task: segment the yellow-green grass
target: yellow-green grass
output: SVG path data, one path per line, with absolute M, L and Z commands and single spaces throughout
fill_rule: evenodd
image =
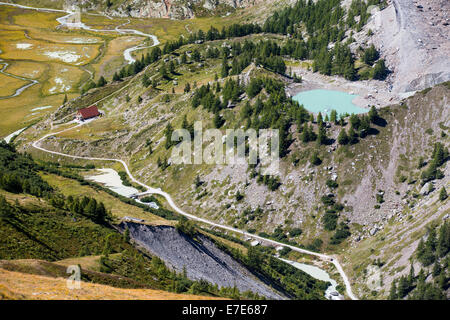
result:
M 44 0 L 16 0 L 12 1 L 9 2 L 11 2 L 22 5 L 32 7 L 38 8 L 42 8 L 61 9 L 62 10 L 65 3 L 64 1 Z M 9 1 L 5 1 L 3 2 L 7 2 Z
M 121 28 L 126 29 L 131 25 L 127 24 L 124 23 L 128 23 L 128 18 L 116 18 L 110 19 L 105 16 L 101 15 L 91 14 L 82 14 L 81 19 L 82 22 L 87 25 L 94 29 L 103 30 L 112 30 L 119 26 L 123 24 L 126 24 L 121 27 Z M 113 34 L 112 31 L 111 34 Z
M 55 32 L 51 32 L 45 31 L 38 29 L 31 29 L 29 36 L 34 39 L 40 40 L 44 40 L 53 42 L 57 43 L 80 44 L 84 45 L 97 44 L 103 42 L 106 37 L 105 36 L 99 37 L 97 33 L 86 32 L 86 31 L 77 29 L 71 30 L 66 30 Z
M 101 255 L 96 255 L 98 256 L 89 256 L 70 258 L 62 260 L 55 262 L 57 264 L 65 266 L 76 265 L 80 265 L 81 269 L 93 271 L 100 272 L 100 261 Z M 110 259 L 114 260 L 121 257 L 122 253 L 117 253 L 115 254 L 110 254 L 109 257 Z
M 206 231 L 202 231 L 202 233 L 203 233 L 209 237 L 226 245 L 227 246 L 241 251 L 242 254 L 246 255 L 248 251 L 248 249 L 244 246 L 236 242 L 217 236 L 210 233 Z
M 137 45 L 141 43 L 144 39 L 143 37 L 131 36 L 122 37 L 116 38 L 108 42 L 104 54 L 95 62 L 91 64 L 91 65 L 95 72 L 96 76 L 95 78 L 98 79 L 102 75 L 108 80 L 112 78 L 113 74 L 121 69 L 127 63 L 124 58 L 123 53 L 126 49 Z
M 9 41 L 0 45 L 1 50 L 3 52 L 0 57 L 6 60 L 14 60 L 18 58 L 21 60 L 28 60 L 45 62 L 49 61 L 63 63 L 71 65 L 85 65 L 94 59 L 99 53 L 99 45 L 73 44 L 63 44 L 49 43 L 41 41 L 26 39 L 27 40 Z M 28 49 L 19 49 L 17 46 L 25 42 L 33 46 Z M 55 58 L 52 54 L 59 54 Z
M 113 118 L 109 117 L 104 117 L 96 120 L 76 129 L 67 131 L 60 134 L 59 136 L 64 138 L 71 139 L 79 139 L 87 141 L 91 141 L 100 139 L 104 138 L 101 134 L 106 134 L 114 132 L 118 130 L 126 129 L 126 127 L 122 125 L 120 120 L 116 117 Z
M 166 291 L 150 289 L 125 289 L 82 281 L 80 289 L 74 290 L 67 289 L 67 279 L 50 277 L 9 271 L 0 268 L 0 299 L 45 300 L 102 300 L 106 299 L 111 300 L 208 300 L 223 299 L 213 297 L 171 293 Z
M 31 86 L 27 89 L 19 96 L 7 99 L 0 100 L 0 112 L 2 116 L 0 119 L 0 137 L 3 137 L 19 129 L 27 126 L 35 121 L 46 113 L 60 106 L 64 98 L 64 94 L 54 95 L 45 97 L 41 95 L 41 84 Z M 30 111 L 37 107 L 41 107 L 43 106 L 51 106 L 54 108 L 40 111 L 38 114 L 32 115 L 33 111 Z M 69 99 L 74 96 L 68 95 Z
M 49 68 L 48 79 L 43 85 L 43 94 L 48 95 L 60 93 L 73 92 L 79 92 L 78 88 L 81 84 L 79 82 L 85 72 L 79 68 L 67 65 L 63 65 L 58 63 L 48 63 Z
M 16 88 L 17 89 L 29 83 L 29 82 L 2 74 L 0 74 L 0 97 L 4 97 L 12 95 L 16 92 Z
M 48 67 L 41 63 L 28 61 L 13 60 L 15 61 L 8 61 L 8 66 L 5 71 L 11 74 L 23 77 L 30 79 L 39 79 L 43 75 L 44 71 L 48 69 Z
M 5 14 L 5 11 L 9 11 L 9 18 L 13 18 L 12 19 L 13 24 L 29 28 L 35 27 L 37 28 L 54 29 L 60 24 L 56 19 L 65 15 L 65 13 L 47 12 L 41 12 L 33 10 L 14 8 L 3 10 L 6 6 L 2 6 L 2 10 Z M 13 16 L 11 17 L 11 11 L 13 11 Z
M 98 201 L 103 202 L 107 210 L 111 211 L 112 215 L 117 218 L 128 216 L 144 219 L 148 223 L 154 225 L 172 225 L 173 223 L 155 215 L 145 211 L 138 207 L 124 203 L 106 192 L 93 189 L 92 187 L 81 185 L 78 181 L 51 174 L 41 173 L 41 177 L 63 194 L 67 196 L 71 195 L 77 197 L 82 197 L 84 196 L 93 197 Z

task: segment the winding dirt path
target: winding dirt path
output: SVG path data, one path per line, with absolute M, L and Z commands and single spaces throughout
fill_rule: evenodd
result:
M 106 161 L 119 162 L 124 168 L 131 181 L 145 188 L 147 194 L 156 194 L 164 197 L 172 209 L 179 214 L 196 221 L 207 224 L 211 226 L 223 229 L 256 239 L 268 244 L 279 246 L 287 247 L 294 251 L 318 257 L 321 259 L 332 263 L 336 268 L 343 280 L 346 288 L 347 295 L 353 300 L 358 300 L 358 298 L 353 294 L 350 282 L 345 273 L 342 267 L 336 258 L 331 256 L 311 251 L 294 246 L 286 244 L 246 232 L 245 231 L 214 222 L 188 213 L 179 208 L 175 203 L 170 195 L 159 188 L 155 188 L 147 185 L 141 182 L 134 177 L 125 161 L 119 159 L 76 156 L 49 150 L 40 146 L 40 143 L 47 138 L 82 126 L 86 123 L 82 123 L 72 127 L 68 128 L 58 132 L 45 135 L 31 145 L 37 149 L 44 152 L 60 156 L 68 157 L 74 159 L 81 159 L 95 161 Z

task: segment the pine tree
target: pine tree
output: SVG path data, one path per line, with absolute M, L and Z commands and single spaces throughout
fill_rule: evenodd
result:
M 227 77 L 229 73 L 229 69 L 228 62 L 226 57 L 224 57 L 222 61 L 221 76 L 221 78 L 223 78 Z
M 401 276 L 399 281 L 398 288 L 398 298 L 402 298 L 406 296 L 408 294 L 409 290 L 409 286 L 407 278 L 405 276 Z
M 353 127 L 354 126 L 350 126 L 348 133 L 349 142 L 350 144 L 354 144 L 358 142 L 358 136 L 355 131 Z
M 318 127 L 320 128 L 319 129 L 317 139 L 317 144 L 319 145 L 323 145 L 327 144 L 328 140 L 328 138 L 326 134 L 326 130 L 322 123 L 322 125 Z
M 175 70 L 175 66 L 173 61 L 171 60 L 169 63 L 168 68 L 170 73 L 174 74 Z
M 447 191 L 446 191 L 445 187 L 442 187 L 439 194 L 439 200 L 442 201 L 446 200 L 448 197 Z
M 164 63 L 161 67 L 159 72 L 162 78 L 164 79 L 168 78 L 167 70 L 165 65 Z
M 410 266 L 410 271 L 408 277 L 408 283 L 411 288 L 414 284 L 415 280 L 415 273 L 414 268 L 412 262 Z
M 172 138 L 173 129 L 171 124 L 169 123 L 168 123 L 165 129 L 165 136 L 166 140 L 165 144 L 165 148 L 168 149 L 173 145 Z
M 387 71 L 387 67 L 386 69 L 385 63 L 383 59 L 379 59 L 381 60 L 378 60 L 373 69 L 373 79 L 382 80 L 386 77 Z
M 398 298 L 397 293 L 397 287 L 396 282 L 397 282 L 395 278 L 392 283 L 389 296 L 389 300 L 396 300 Z
M 346 128 L 342 128 L 338 136 L 338 143 L 341 145 L 345 145 L 349 143 L 349 138 L 345 129 Z
M 219 113 L 216 113 L 214 117 L 213 123 L 214 121 L 214 126 L 217 128 L 219 128 L 223 125 L 225 121 L 224 120 L 220 115 Z
M 323 126 L 323 118 L 321 112 L 319 112 L 317 118 L 317 123 L 319 127 L 319 128 Z
M 63 105 L 67 103 L 68 100 L 67 95 L 66 93 L 64 96 Z
M 441 267 L 438 261 L 435 261 L 432 271 L 432 274 L 434 278 L 437 278 L 441 273 Z
M 142 79 L 142 83 L 144 87 L 148 87 L 151 83 L 151 81 L 148 76 L 149 75 L 145 74 L 144 75 Z
M 120 75 L 116 72 L 115 72 L 113 76 L 113 79 L 111 80 L 116 81 L 120 81 L 121 79 Z
M 97 87 L 102 87 L 106 85 L 107 83 L 107 82 L 103 76 L 101 76 L 98 81 L 97 83 Z
M 444 257 L 450 250 L 450 224 L 449 222 L 445 222 L 441 227 L 439 231 L 439 235 L 437 245 L 437 253 L 439 257 Z
M 337 111 L 333 109 L 332 111 L 331 109 L 330 117 L 330 121 L 335 123 L 336 125 L 337 123 Z
M 370 109 L 369 113 L 368 114 L 370 121 L 370 122 L 375 123 L 379 116 L 378 113 L 377 108 L 376 110 L 375 106 L 372 106 Z
M 128 227 L 127 226 L 124 232 L 123 237 L 124 241 L 129 242 L 130 240 L 130 232 Z

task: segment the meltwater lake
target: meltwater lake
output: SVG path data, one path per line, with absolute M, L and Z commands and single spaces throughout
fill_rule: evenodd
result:
M 370 110 L 359 107 L 351 102 L 358 96 L 344 92 L 332 90 L 319 89 L 318 89 L 301 92 L 292 97 L 293 99 L 301 104 L 309 111 L 315 113 L 330 114 L 331 110 L 336 110 L 338 115 L 347 113 L 350 114 L 359 114 L 368 112 Z

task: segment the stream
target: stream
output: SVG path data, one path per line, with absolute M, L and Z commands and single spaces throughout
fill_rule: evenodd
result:
M 41 8 L 37 8 L 16 4 L 0 2 L 0 5 L 6 5 L 20 8 L 46 12 L 57 12 L 66 13 L 68 14 L 55 20 L 60 24 L 58 27 L 65 26 L 69 28 L 83 29 L 88 31 L 101 33 L 106 32 L 113 32 L 121 34 L 133 34 L 151 39 L 152 41 L 152 45 L 142 44 L 127 49 L 123 51 L 124 59 L 130 64 L 136 62 L 131 53 L 135 51 L 155 46 L 161 44 L 156 36 L 132 29 L 121 29 L 121 27 L 130 23 L 130 20 L 123 24 L 118 26 L 114 29 L 95 29 L 88 26 L 81 21 L 74 23 L 68 21 L 77 13 L 71 11 L 65 10 Z M 5 72 L 6 68 L 10 65 L 2 59 L 0 59 L 0 64 L 4 66 L 0 71 L 4 75 L 29 82 L 31 82 L 17 89 L 15 93 L 12 95 L 0 97 L 0 99 L 6 99 L 18 96 L 25 90 L 35 84 L 40 83 L 36 80 L 30 79 L 18 76 Z
M 16 90 L 14 94 L 7 96 L 0 96 L 0 100 L 6 99 L 18 96 L 25 90 L 30 87 L 38 83 L 38 81 L 33 79 L 30 79 L 15 75 L 5 72 L 6 68 L 10 65 L 5 61 L 1 59 L 0 60 L 0 65 L 4 66 L 0 69 L 0 73 L 5 75 L 11 77 L 25 81 L 29 82 L 31 82 L 17 89 Z
M 311 276 L 316 279 L 328 282 L 330 282 L 329 286 L 325 292 L 325 297 L 330 300 L 341 300 L 341 296 L 343 298 L 337 291 L 337 282 L 333 279 L 330 276 L 326 271 L 316 266 L 297 262 L 281 258 L 279 259 L 293 266 L 298 269 L 303 271 Z

